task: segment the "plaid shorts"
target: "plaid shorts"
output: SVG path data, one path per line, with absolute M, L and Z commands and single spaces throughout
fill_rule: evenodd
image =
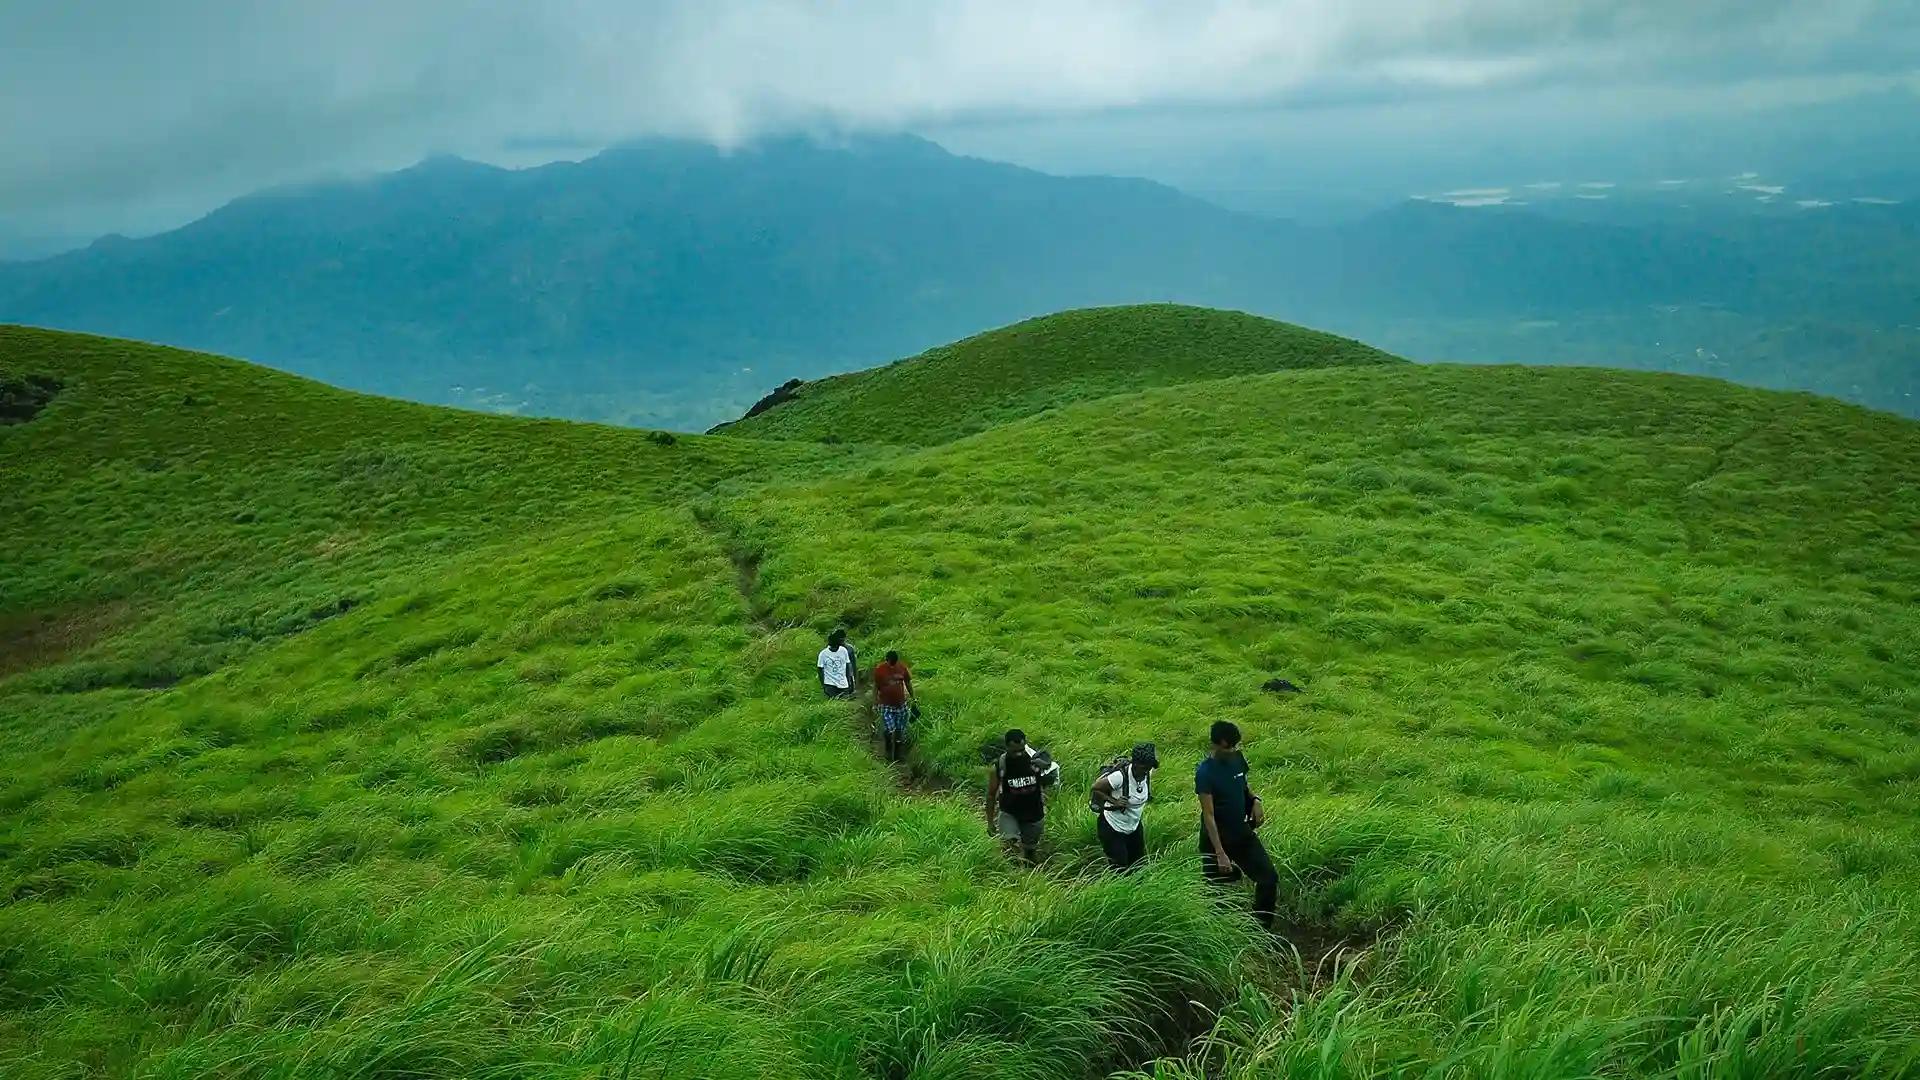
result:
M 895 706 L 882 704 L 879 709 L 883 728 L 887 733 L 898 734 L 905 731 L 910 718 L 910 705 Z

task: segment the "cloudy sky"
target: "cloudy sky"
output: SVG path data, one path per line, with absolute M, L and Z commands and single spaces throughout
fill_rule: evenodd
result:
M 524 161 L 640 135 L 671 133 L 730 143 L 777 130 L 924 131 L 1010 154 L 1076 145 L 1089 168 L 1107 164 L 1103 151 L 1214 127 L 1228 144 L 1287 123 L 1304 132 L 1359 111 L 1375 119 L 1383 144 L 1408 125 L 1617 124 L 1621 118 L 1746 111 L 1920 88 L 1920 0 L 948 0 L 941 2 L 506 0 L 0 0 L 0 225 L 86 231 L 159 227 L 266 184 L 399 167 L 435 151 Z

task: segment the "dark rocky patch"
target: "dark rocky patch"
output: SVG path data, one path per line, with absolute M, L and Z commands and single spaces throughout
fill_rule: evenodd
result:
M 20 378 L 0 378 L 0 425 L 21 424 L 33 420 L 64 388 L 58 380 L 46 375 L 28 375 Z
M 793 399 L 806 381 L 795 377 L 784 383 L 752 405 L 740 420 L 752 418 L 768 410 Z M 707 432 L 710 434 L 717 433 L 739 421 L 732 421 L 716 425 Z
M 1284 678 L 1275 678 L 1269 680 L 1261 686 L 1263 690 L 1275 693 L 1300 693 L 1304 692 L 1303 688 Z

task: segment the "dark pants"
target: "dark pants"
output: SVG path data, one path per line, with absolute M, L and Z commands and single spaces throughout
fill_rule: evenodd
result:
M 1132 833 L 1122 833 L 1112 828 L 1103 813 L 1096 824 L 1101 845 L 1109 860 L 1111 869 L 1121 872 L 1131 872 L 1144 857 L 1144 823 Z
M 1220 874 L 1211 844 L 1202 829 L 1199 845 L 1205 873 L 1210 880 L 1223 883 L 1237 881 L 1243 876 L 1255 883 L 1252 913 L 1263 926 L 1272 926 L 1277 897 L 1278 875 L 1257 835 L 1250 830 L 1223 832 L 1222 843 L 1235 868 L 1232 873 Z
M 851 688 L 844 688 L 823 684 L 824 693 L 827 698 L 845 698 L 852 697 L 854 692 Z

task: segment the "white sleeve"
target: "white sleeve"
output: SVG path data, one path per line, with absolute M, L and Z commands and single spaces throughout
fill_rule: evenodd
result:
M 825 669 L 827 658 L 827 651 L 823 649 L 818 655 L 816 661 L 816 667 L 820 669 Z
M 1112 795 L 1123 800 L 1127 799 L 1128 795 L 1125 783 L 1125 777 L 1123 771 L 1117 770 L 1105 775 L 1105 777 Z

